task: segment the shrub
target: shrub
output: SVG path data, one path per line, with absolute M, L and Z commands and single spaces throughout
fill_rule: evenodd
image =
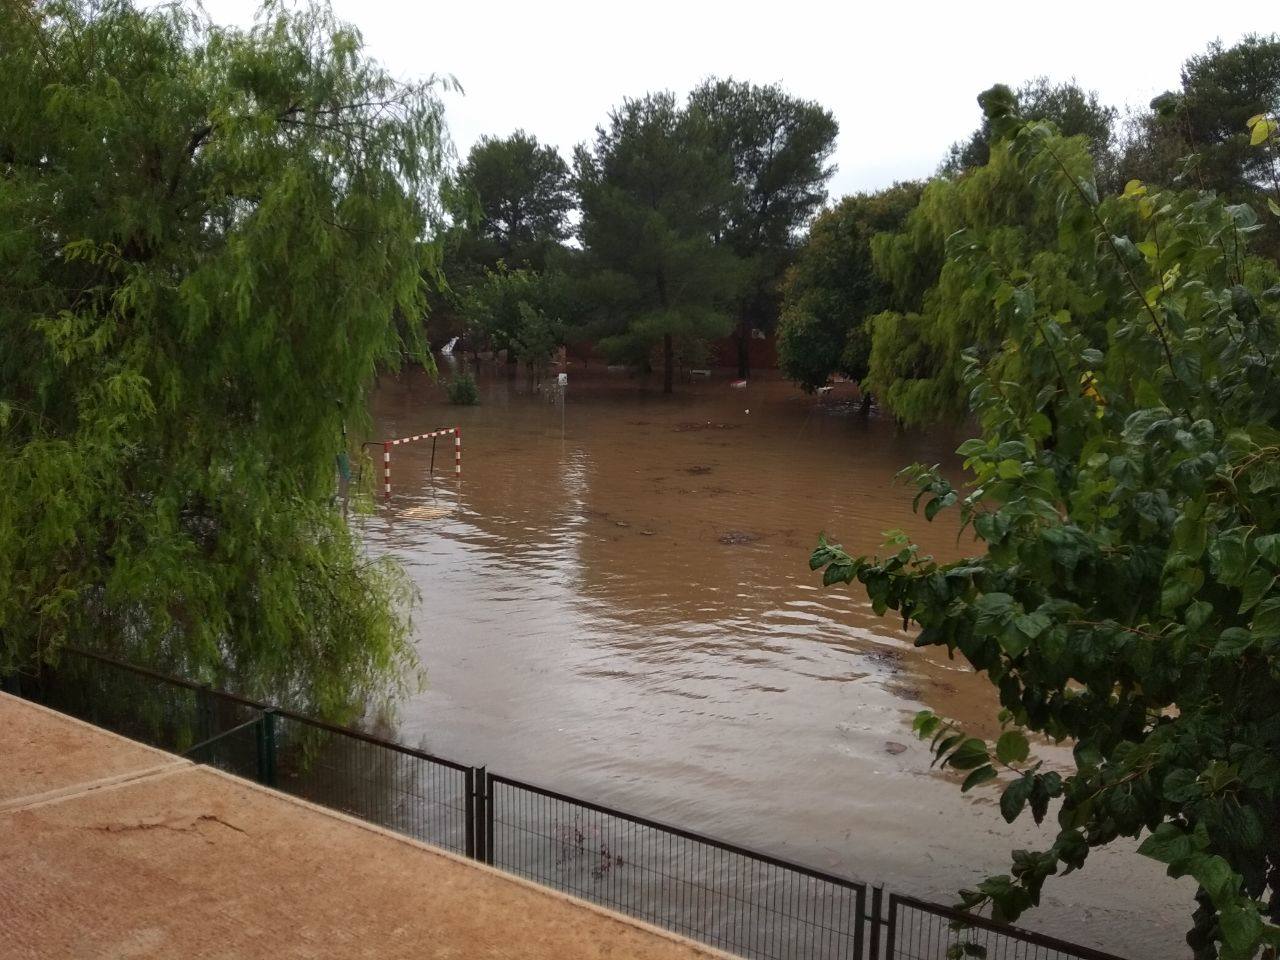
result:
M 479 401 L 478 387 L 474 378 L 470 373 L 462 372 L 449 381 L 446 388 L 449 401 L 455 405 L 476 405 Z

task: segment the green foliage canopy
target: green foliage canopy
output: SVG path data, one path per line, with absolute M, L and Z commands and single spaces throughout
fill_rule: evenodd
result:
M 1083 313 L 1099 308 L 1089 301 L 1088 285 L 1078 279 L 1081 264 L 1058 245 L 1059 215 L 1054 197 L 1031 187 L 1007 143 L 995 142 L 988 163 L 957 178 L 936 178 L 925 187 L 920 201 L 899 233 L 876 235 L 871 244 L 877 270 L 890 286 L 893 309 L 874 317 L 867 384 L 901 422 L 917 424 L 959 419 L 967 412 L 969 388 L 963 376 L 963 353 L 972 348 L 983 354 L 998 347 L 1005 333 L 986 297 L 973 287 L 967 266 L 945 255 L 950 238 L 962 229 L 968 242 L 979 245 L 1010 275 L 1027 275 L 1041 302 Z M 1092 168 L 1088 140 L 1078 137 L 1063 140 L 1058 149 L 1069 163 Z
M 961 446 L 972 489 L 955 489 L 934 467 L 913 469 L 927 518 L 954 504 L 986 552 L 954 563 L 938 563 L 898 536 L 885 556 L 851 557 L 837 545 L 821 542 L 811 561 L 829 583 L 860 581 L 878 612 L 892 610 L 920 627 L 916 644 L 958 651 L 997 686 L 1007 730 L 993 749 L 927 713 L 917 720 L 945 764 L 966 773 L 966 789 L 1007 772 L 1000 807 L 1010 822 L 1028 810 L 1038 823 L 1057 799 L 1057 836 L 1045 850 L 1014 852 L 1012 873 L 987 879 L 962 896 L 967 907 L 991 903 L 997 916 L 1011 919 L 1037 903 L 1047 877 L 1083 867 L 1090 850 L 1121 836 L 1144 837 L 1141 852 L 1200 885 L 1190 942 L 1197 957 L 1245 958 L 1280 941 L 1280 592 L 1280 296 L 1275 265 L 1249 260 L 1246 243 L 1258 227 L 1254 210 L 1199 192 L 1178 193 L 1131 182 L 1122 195 L 1099 200 L 1088 152 L 1044 123 L 1019 124 L 997 104 L 991 120 L 1007 145 L 993 147 L 992 163 L 1028 206 L 1015 223 L 1051 216 L 1057 227 L 1030 258 L 1010 256 L 991 236 L 984 207 L 947 239 L 945 272 L 962 275 L 975 307 L 991 317 L 985 348 L 966 352 L 964 379 L 982 432 Z M 1030 759 L 1026 731 L 1074 743 L 1074 770 L 1062 775 Z
M 1047 77 L 1042 76 L 1026 82 L 1012 93 L 1019 115 L 1029 120 L 1044 120 L 1052 122 L 1063 135 L 1085 137 L 1091 153 L 1100 167 L 1109 167 L 1118 112 L 1115 108 L 1101 103 L 1096 92 L 1084 90 L 1073 82 L 1054 83 Z M 967 140 L 952 146 L 941 168 L 943 173 L 952 175 L 983 166 L 989 162 L 993 132 L 992 121 L 985 114 L 982 123 Z
M 570 313 L 572 300 L 569 278 L 557 269 L 541 273 L 526 269 L 510 270 L 501 262 L 497 268 L 486 272 L 483 280 L 473 285 L 463 300 L 463 311 L 472 332 L 493 344 L 495 350 L 505 350 L 510 361 L 523 360 L 536 374 L 546 366 L 565 337 L 566 317 Z
M 779 312 L 779 287 L 800 233 L 826 198 L 826 183 L 835 169 L 829 164 L 839 127 L 831 113 L 817 103 L 790 96 L 778 84 L 761 86 L 731 79 L 709 79 L 690 93 L 689 109 L 700 114 L 709 131 L 714 152 L 729 158 L 734 185 L 722 229 L 715 238 L 744 262 L 744 276 L 735 308 L 738 315 L 737 335 L 739 376 L 748 376 L 749 344 L 753 329 L 772 329 Z
M 492 267 L 501 261 L 512 267 L 544 268 L 549 250 L 569 237 L 568 216 L 574 202 L 568 166 L 553 147 L 539 143 L 536 137 L 519 130 L 507 138 L 483 137 L 473 146 L 458 171 L 452 191 L 453 213 L 471 240 L 470 258 L 485 267 Z
M 1119 166 L 1123 176 L 1213 190 L 1231 201 L 1260 205 L 1263 193 L 1280 192 L 1269 157 L 1251 147 L 1248 120 L 1258 114 L 1280 115 L 1280 36 L 1249 35 L 1229 48 L 1217 40 L 1183 65 L 1180 87 L 1157 96 L 1147 111 L 1134 118 L 1128 135 L 1120 150 Z M 1255 239 L 1255 246 L 1274 257 L 1280 257 L 1280 225 L 1273 223 Z
M 269 5 L 250 30 L 217 28 L 174 5 L 139 11 L 126 2 L 0 5 L 0 276 L 0 656 L 8 667 L 71 642 L 92 646 L 337 717 L 348 717 L 412 661 L 406 641 L 408 587 L 394 566 L 366 558 L 330 500 L 346 422 L 358 420 L 374 370 L 400 360 L 422 314 L 425 281 L 436 265 L 427 237 L 436 219 L 445 145 L 442 107 L 434 84 L 400 85 L 362 53 L 359 35 L 316 6 L 293 12 Z
M 682 108 L 670 92 L 626 100 L 597 131 L 594 143 L 578 147 L 574 158 L 582 211 L 580 234 L 589 274 L 583 283 L 597 309 L 593 325 L 603 349 L 613 356 L 646 366 L 653 347 L 663 346 L 664 392 L 672 392 L 677 345 L 691 352 L 708 339 L 726 335 L 732 322 L 726 308 L 739 291 L 743 269 L 730 249 L 713 241 L 727 227 L 726 212 L 736 190 L 727 159 L 717 152 L 711 130 L 699 111 Z
M 817 216 L 782 285 L 782 314 L 778 330 L 779 365 L 784 374 L 808 392 L 823 386 L 837 372 L 862 383 L 869 370 L 872 331 L 868 319 L 890 307 L 888 284 L 876 273 L 871 254 L 871 240 L 879 233 L 899 230 L 920 199 L 923 184 L 908 181 L 876 193 L 849 196 Z

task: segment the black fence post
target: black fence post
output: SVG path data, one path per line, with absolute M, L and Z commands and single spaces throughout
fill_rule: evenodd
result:
M 871 906 L 869 918 L 870 922 L 869 955 L 868 960 L 880 960 L 880 945 L 882 921 L 881 917 L 883 890 L 883 886 L 877 885 L 872 888 Z
M 488 833 L 486 826 L 488 819 L 486 809 L 488 805 L 487 788 L 487 772 L 484 765 L 473 769 L 474 802 L 473 806 L 472 845 L 474 858 L 483 863 L 489 862 L 486 844 Z
M 896 933 L 898 900 L 896 894 L 891 894 L 889 900 L 889 909 L 887 925 L 886 950 L 886 960 L 892 960 L 895 954 L 896 946 Z
M 10 674 L 0 675 L 0 689 L 13 696 L 18 697 L 22 696 L 19 674 L 16 670 Z
M 270 787 L 276 787 L 276 734 L 274 709 L 264 710 L 257 725 L 257 745 L 258 779 L 260 783 Z
M 210 686 L 203 684 L 196 690 L 197 720 L 197 728 L 195 742 L 200 743 L 210 740 L 214 734 L 214 727 L 212 701 Z
M 470 858 L 476 858 L 475 840 L 476 836 L 475 809 L 475 796 L 476 768 L 468 767 L 464 774 L 464 855 Z
M 494 838 L 494 812 L 493 775 L 489 774 L 485 769 L 481 768 L 483 773 L 484 813 L 484 862 L 490 865 L 494 862 L 493 842 Z

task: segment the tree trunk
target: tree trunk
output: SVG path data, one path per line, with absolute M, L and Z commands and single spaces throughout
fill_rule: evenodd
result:
M 664 355 L 664 381 L 663 392 L 669 394 L 673 392 L 674 356 L 673 341 L 672 334 L 668 333 L 664 335 L 663 343 Z
M 740 379 L 747 379 L 750 372 L 750 347 L 751 327 L 748 317 L 745 312 L 740 319 L 737 335 L 738 375 Z
M 873 402 L 873 396 L 869 391 L 862 394 L 861 400 L 860 413 L 863 417 L 869 416 Z

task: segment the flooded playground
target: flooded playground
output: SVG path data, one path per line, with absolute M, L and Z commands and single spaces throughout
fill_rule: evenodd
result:
M 455 478 L 453 440 L 424 441 L 394 448 L 391 499 L 357 522 L 372 550 L 398 556 L 422 592 L 413 630 L 427 678 L 425 690 L 400 705 L 397 737 L 437 753 L 844 875 L 950 903 L 957 889 L 1007 867 L 1011 848 L 1048 846 L 1057 827 L 1003 823 L 996 784 L 962 795 L 952 777 L 930 769 L 930 752 L 910 732 L 911 717 L 924 706 L 957 720 L 977 736 L 995 733 L 996 698 L 985 680 L 939 651 L 915 649 L 900 623 L 876 616 L 856 587 L 823 588 L 806 561 L 821 531 L 853 552 L 874 552 L 888 529 L 901 528 L 939 557 L 960 557 L 973 543 L 946 514 L 932 525 L 910 512 L 912 491 L 893 477 L 911 462 L 940 463 L 958 480 L 960 431 L 898 432 L 889 418 L 860 416 L 855 404 L 806 396 L 787 383 L 766 377 L 735 390 L 724 376 L 678 384 L 675 396 L 618 371 L 570 369 L 568 386 L 535 388 L 487 364 L 479 372 L 481 403 L 473 407 L 449 406 L 442 386 L 419 372 L 384 378 L 373 401 L 374 438 L 382 440 L 456 426 L 462 433 L 462 475 Z M 1191 891 L 1166 879 L 1160 866 L 1117 847 L 1092 854 L 1084 874 L 1049 880 L 1042 907 L 1024 925 L 1138 959 L 1179 955 Z M 1037 753 L 1051 763 L 1067 763 L 1067 748 L 1042 745 Z

